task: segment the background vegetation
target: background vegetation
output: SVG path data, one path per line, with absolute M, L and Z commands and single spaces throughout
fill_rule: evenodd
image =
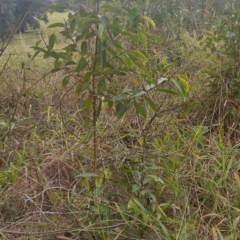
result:
M 0 140 L 0 235 L 2 239 L 123 239 L 210 239 L 239 240 L 240 232 L 239 122 L 240 98 L 239 85 L 240 13 L 238 0 L 208 0 L 116 1 L 59 1 L 55 7 L 49 7 L 48 12 L 34 11 L 27 16 L 44 16 L 36 30 L 30 23 L 23 25 L 24 33 L 17 33 L 6 48 L 2 47 L 0 62 Z M 14 10 L 8 12 L 7 28 L 11 30 L 16 25 L 16 4 L 2 1 L 1 14 L 7 14 L 2 10 L 3 3 Z

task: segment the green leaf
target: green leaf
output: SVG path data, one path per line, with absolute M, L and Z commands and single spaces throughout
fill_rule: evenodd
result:
M 163 39 L 158 36 L 159 35 L 153 34 L 148 33 L 148 35 L 151 39 L 156 40 L 155 44 L 156 42 L 158 44 L 163 42 Z
M 63 80 L 62 81 L 62 86 L 65 87 L 66 87 L 69 82 L 70 78 L 70 76 L 65 76 Z
M 126 66 L 131 70 L 135 69 L 134 68 L 134 62 L 127 56 L 126 55 L 125 60 Z
M 77 67 L 76 66 L 75 71 L 79 73 L 80 72 L 84 70 L 88 65 L 88 64 L 84 58 L 82 57 L 79 61 Z
M 103 100 L 99 99 L 99 102 L 96 114 L 96 119 L 98 119 L 102 109 L 102 101 Z
M 90 96 L 84 101 L 84 104 L 83 113 L 86 114 L 88 113 L 92 106 L 93 98 L 94 97 Z
M 173 81 L 175 85 L 181 94 L 182 95 L 184 102 L 186 99 L 186 94 L 184 89 L 181 83 L 181 82 L 178 81 L 174 79 Z
M 84 120 L 84 125 L 83 123 L 84 129 L 88 129 L 90 121 L 91 120 L 90 117 L 86 117 Z
M 106 65 L 106 52 L 105 47 L 103 43 L 100 43 L 99 46 L 99 50 L 100 48 L 99 53 L 99 59 L 101 68 L 104 69 Z
M 133 91 L 133 97 L 139 97 L 146 94 L 146 92 L 141 89 L 137 89 Z
M 41 52 L 43 52 L 39 50 L 35 52 L 31 58 L 32 59 L 33 59 Z
M 122 35 L 127 36 L 135 43 L 138 43 L 139 39 L 138 40 L 138 35 L 137 34 L 125 31 L 124 32 L 123 30 Z
M 149 61 L 148 60 L 148 58 L 141 52 L 137 50 L 130 50 L 128 54 L 131 59 L 134 60 L 141 60 L 145 62 Z
M 158 88 L 157 87 L 157 91 L 162 92 L 173 95 L 180 95 L 174 91 L 168 89 Z
M 135 101 L 134 104 L 134 106 L 137 112 L 145 118 L 147 117 L 146 110 L 143 106 Z
M 0 128 L 7 128 L 8 126 L 8 124 L 4 121 L 0 121 Z
M 80 97 L 79 96 L 81 92 L 81 88 L 82 90 L 81 85 L 82 84 L 77 84 L 75 88 L 75 93 L 76 97 Z
M 108 18 L 106 16 L 98 15 L 97 15 L 100 21 L 105 28 L 109 26 L 110 23 L 109 22 Z
M 75 19 L 73 19 L 70 24 L 70 32 L 72 35 L 75 29 L 76 22 Z
M 82 140 L 84 143 L 88 143 L 91 139 L 93 135 L 94 131 L 93 129 L 91 130 L 84 135 L 82 139 Z
M 73 61 L 67 61 L 65 64 L 66 68 L 68 66 L 75 65 L 77 64 Z
M 118 120 L 119 120 L 123 117 L 126 112 L 127 109 L 125 103 L 124 102 L 120 102 L 116 104 L 116 115 Z
M 145 99 L 149 105 L 152 109 L 152 110 L 156 112 L 157 110 L 157 106 L 156 105 L 149 97 L 145 96 Z
M 59 68 L 53 68 L 51 71 L 51 73 L 55 73 L 63 69 Z
M 86 24 L 86 27 L 90 26 L 91 24 L 95 24 L 99 23 L 98 19 L 96 18 L 83 17 L 82 16 L 81 21 Z
M 157 182 L 163 184 L 164 184 L 164 181 L 159 177 L 155 175 L 148 175 L 144 178 L 143 183 L 144 184 L 148 183 L 152 181 Z
M 50 28 L 61 27 L 65 27 L 65 24 L 63 23 L 53 23 L 55 24 L 51 24 L 47 27 Z
M 133 184 L 132 187 L 132 192 L 134 193 L 138 192 L 141 188 L 141 186 L 137 184 Z
M 63 30 L 65 31 L 61 31 L 60 34 L 68 39 L 71 39 L 71 36 L 69 31 L 67 30 Z
M 43 56 L 44 59 L 49 58 L 51 56 L 50 52 L 48 52 L 46 51 Z
M 53 32 L 53 34 L 51 34 L 49 38 L 49 42 L 48 49 L 51 51 L 53 48 L 56 40 L 56 36 Z
M 104 42 L 106 37 L 105 30 L 105 26 L 101 24 L 99 24 L 98 31 L 99 38 L 102 43 Z
M 115 95 L 112 99 L 112 101 L 117 101 L 121 100 L 126 99 L 126 95 L 125 95 L 121 93 L 122 94 L 119 94 Z
M 79 73 L 80 72 L 84 70 L 88 65 L 85 61 L 84 63 L 79 63 L 75 70 L 75 71 Z
M 139 39 L 142 44 L 144 48 L 147 48 L 147 40 L 145 31 L 144 31 L 139 27 L 138 26 L 137 31 Z
M 59 54 L 57 52 L 53 51 L 51 51 L 50 54 L 51 57 L 57 60 L 59 59 Z
M 129 21 L 133 21 L 133 23 L 135 19 L 139 16 L 141 16 L 141 14 L 139 12 L 138 8 L 126 8 L 126 10 L 128 17 Z
M 85 55 L 87 52 L 88 51 L 87 46 L 87 42 L 85 41 L 83 41 L 81 45 L 81 51 L 82 55 Z

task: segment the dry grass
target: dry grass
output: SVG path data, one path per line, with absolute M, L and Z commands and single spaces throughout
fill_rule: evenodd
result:
M 93 173 L 92 158 L 93 154 L 91 141 L 85 141 L 88 131 L 84 128 L 81 110 L 85 95 L 75 97 L 73 90 L 65 96 L 68 88 L 61 88 L 62 74 L 44 74 L 52 68 L 47 62 L 39 67 L 37 58 L 34 62 L 27 62 L 26 68 L 22 69 L 20 65 L 16 66 L 10 61 L 1 78 L 2 82 L 0 96 L 0 135 L 1 139 L 0 160 L 0 234 L 3 239 L 114 239 L 122 240 L 129 239 L 219 239 L 230 239 L 237 240 L 239 235 L 239 204 L 238 181 L 234 177 L 240 168 L 239 161 L 239 147 L 233 142 L 232 146 L 222 142 L 222 137 L 227 135 L 224 131 L 222 136 L 217 126 L 212 132 L 207 117 L 210 108 L 205 108 L 199 104 L 201 94 L 197 91 L 192 91 L 187 102 L 183 103 L 179 98 L 152 91 L 151 97 L 160 107 L 158 112 L 154 113 L 147 107 L 148 118 L 144 120 L 131 109 L 122 121 L 117 121 L 114 112 L 104 108 L 98 122 L 98 166 L 99 180 Z M 148 51 L 153 55 L 152 60 L 164 53 L 163 49 L 154 47 Z M 121 83 L 137 87 L 143 84 L 127 78 L 121 79 Z M 170 83 L 164 83 L 163 88 L 171 88 Z M 181 66 L 175 66 L 173 72 L 178 71 Z M 200 63 L 191 61 L 195 68 Z M 188 69 L 190 76 L 196 75 Z M 141 137 L 145 137 L 145 144 L 141 141 Z M 141 99 L 142 105 L 147 104 Z M 197 85 L 201 91 L 202 86 Z

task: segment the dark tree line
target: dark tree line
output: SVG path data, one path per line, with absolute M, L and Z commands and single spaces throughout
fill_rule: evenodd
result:
M 25 17 L 18 29 L 18 31 L 25 32 L 29 27 L 35 29 L 40 27 L 39 20 L 43 20 L 43 21 L 47 22 L 48 20 L 46 12 L 46 7 L 52 4 L 52 0 L 0 0 L 0 39 L 6 39 L 16 26 L 23 16 Z

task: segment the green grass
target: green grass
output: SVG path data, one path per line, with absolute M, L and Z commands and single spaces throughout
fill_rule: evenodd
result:
M 0 64 L 4 64 L 7 60 L 10 54 L 11 55 L 12 55 L 9 61 L 9 65 L 14 66 L 15 66 L 17 70 L 21 68 L 23 63 L 27 66 L 31 61 L 31 59 L 30 59 L 34 52 L 31 48 L 31 46 L 34 46 L 37 41 L 43 38 L 47 40 L 47 38 L 50 34 L 54 33 L 58 34 L 59 30 L 58 28 L 54 28 L 48 29 L 47 27 L 51 24 L 58 22 L 63 22 L 65 18 L 66 20 L 69 12 L 59 13 L 56 12 L 52 14 L 48 14 L 49 16 L 49 21 L 46 25 L 43 21 L 40 21 L 41 26 L 39 29 L 33 30 L 29 30 L 24 33 L 22 33 L 16 34 L 14 38 L 4 53 L 0 60 Z M 43 69 L 41 70 L 46 72 L 49 67 L 49 60 L 42 60 L 41 58 L 41 65 Z M 39 60 L 34 61 L 37 63 L 38 61 Z

